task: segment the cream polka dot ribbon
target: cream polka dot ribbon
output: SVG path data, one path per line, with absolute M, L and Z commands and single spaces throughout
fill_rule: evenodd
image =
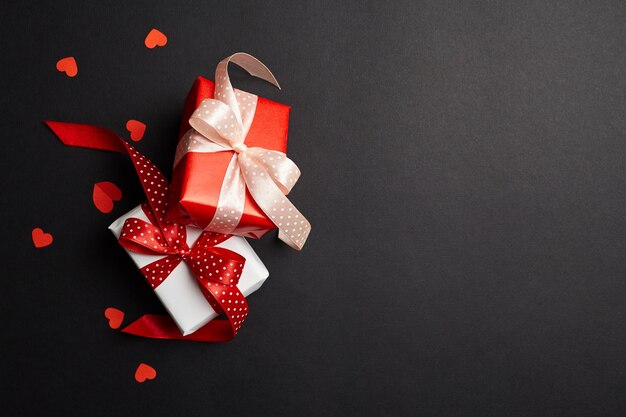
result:
M 286 197 L 300 176 L 300 170 L 284 153 L 259 147 L 247 147 L 244 143 L 256 110 L 257 96 L 249 93 L 233 90 L 227 70 L 230 62 L 237 64 L 251 75 L 262 79 L 280 88 L 279 84 L 268 68 L 257 59 L 247 53 L 236 53 L 218 63 L 215 75 L 215 93 L 213 99 L 204 99 L 188 121 L 192 127 L 182 138 L 177 149 L 175 160 L 175 166 L 187 152 L 215 152 L 234 151 L 221 188 L 215 215 L 205 230 L 226 234 L 231 234 L 237 227 L 243 214 L 246 187 L 258 205 L 279 230 L 279 238 L 290 246 L 298 250 L 302 248 L 312 228 L 308 221 Z

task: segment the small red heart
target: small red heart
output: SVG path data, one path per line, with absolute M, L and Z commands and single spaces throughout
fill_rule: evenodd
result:
M 110 307 L 105 310 L 104 315 L 109 321 L 109 325 L 111 329 L 116 329 L 120 327 L 123 321 L 124 316 L 124 312 L 118 309 Z
M 110 182 L 105 181 L 94 184 L 93 195 L 93 201 L 97 209 L 104 213 L 108 213 L 112 211 L 114 205 L 113 202 L 118 201 L 122 198 L 122 193 L 120 189 L 114 184 Z
M 36 228 L 32 230 L 32 239 L 34 244 L 36 248 L 40 248 L 48 246 L 53 243 L 53 237 L 50 233 L 46 233 L 40 228 Z
M 152 29 L 148 34 L 145 39 L 144 43 L 147 48 L 152 49 L 158 46 L 163 46 L 167 44 L 167 38 L 165 34 L 156 29 Z
M 142 383 L 147 380 L 155 379 L 157 374 L 155 369 L 148 365 L 144 363 L 140 363 L 135 373 L 135 380 L 140 383 Z
M 136 142 L 142 139 L 146 129 L 146 125 L 139 121 L 131 119 L 127 121 L 126 125 L 126 129 L 130 132 L 130 138 Z
M 73 77 L 77 75 L 78 69 L 76 61 L 74 57 L 70 56 L 71 57 L 66 57 L 59 60 L 56 65 L 56 69 L 60 72 L 65 72 L 68 77 Z

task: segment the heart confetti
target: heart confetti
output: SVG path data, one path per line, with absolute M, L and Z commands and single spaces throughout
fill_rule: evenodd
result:
M 56 69 L 60 72 L 64 72 L 68 77 L 73 77 L 77 75 L 78 69 L 76 61 L 74 57 L 70 56 L 71 57 L 66 57 L 59 60 L 56 65 Z
M 114 183 L 105 181 L 94 184 L 93 192 L 93 202 L 97 209 L 104 213 L 110 213 L 114 206 L 114 201 L 119 201 L 122 197 L 122 192 Z
M 36 228 L 32 230 L 32 239 L 35 247 L 40 248 L 48 246 L 53 243 L 53 237 L 50 233 L 46 233 L 40 228 Z
M 152 49 L 158 46 L 163 46 L 167 44 L 167 38 L 165 34 L 156 29 L 152 29 L 148 34 L 145 39 L 144 43 L 147 48 Z
M 131 119 L 127 121 L 126 125 L 126 129 L 130 132 L 130 138 L 136 142 L 142 139 L 146 129 L 146 125 L 140 121 Z
M 135 380 L 140 383 L 147 381 L 145 380 L 150 380 L 155 379 L 157 374 L 154 368 L 144 363 L 140 363 L 135 373 Z
M 124 317 L 124 312 L 120 310 L 113 307 L 110 307 L 105 310 L 104 315 L 109 321 L 109 327 L 113 329 L 118 329 L 121 325 L 123 321 Z

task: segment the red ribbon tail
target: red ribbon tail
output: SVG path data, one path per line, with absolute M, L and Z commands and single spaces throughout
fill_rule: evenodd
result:
M 122 332 L 142 337 L 158 339 L 164 339 L 185 340 L 201 342 L 223 342 L 233 340 L 234 336 L 232 327 L 228 320 L 214 319 L 201 328 L 189 335 L 185 336 L 180 331 L 171 317 L 163 315 L 146 314 L 135 321 L 123 329 Z
M 159 169 L 147 158 L 135 149 L 123 139 L 110 130 L 92 125 L 50 121 L 44 121 L 52 131 L 66 146 L 87 148 L 114 152 L 126 154 L 130 157 L 148 199 L 148 203 L 152 212 L 159 215 L 154 216 L 160 228 L 167 206 L 167 199 L 161 199 L 155 198 L 167 195 L 169 186 L 165 177 Z M 153 182 L 160 184 L 161 187 L 157 193 L 156 187 L 150 187 Z
M 81 147 L 123 153 L 128 153 L 122 142 L 120 137 L 113 132 L 107 129 L 91 125 L 51 121 L 43 121 L 65 145 L 75 147 Z

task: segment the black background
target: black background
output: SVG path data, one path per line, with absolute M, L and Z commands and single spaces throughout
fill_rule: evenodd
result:
M 515 1 L 297 2 L 150 1 L 17 3 L 0 5 L 2 174 L 2 399 L 3 415 L 38 415 L 417 416 L 617 416 L 626 414 L 626 164 L 626 7 L 623 1 Z M 149 128 L 137 147 L 170 174 L 183 99 L 197 74 L 212 78 L 216 62 L 240 49 L 259 57 L 275 72 L 283 92 L 231 69 L 235 86 L 293 106 L 288 153 L 304 173 L 290 198 L 313 223 L 313 234 L 300 254 L 269 237 L 251 243 L 270 271 L 270 280 L 249 299 L 252 314 L 234 342 L 215 345 L 134 338 L 109 329 L 102 311 L 111 305 L 126 311 L 127 321 L 162 308 L 106 226 L 142 200 L 129 160 L 118 155 L 63 147 L 40 121 L 46 119 L 91 123 L 109 127 L 126 137 L 125 120 L 143 120 Z M 90 201 L 93 183 L 108 180 L 120 185 L 125 196 L 110 215 L 99 213 Z M 170 41 L 164 48 L 146 49 L 142 40 L 153 26 L 164 32 Z M 75 55 L 80 71 L 74 79 L 55 71 L 56 60 Z M 34 249 L 29 235 L 36 226 L 55 235 L 51 247 Z M 153 365 L 159 376 L 140 385 L 132 377 L 139 361 Z

